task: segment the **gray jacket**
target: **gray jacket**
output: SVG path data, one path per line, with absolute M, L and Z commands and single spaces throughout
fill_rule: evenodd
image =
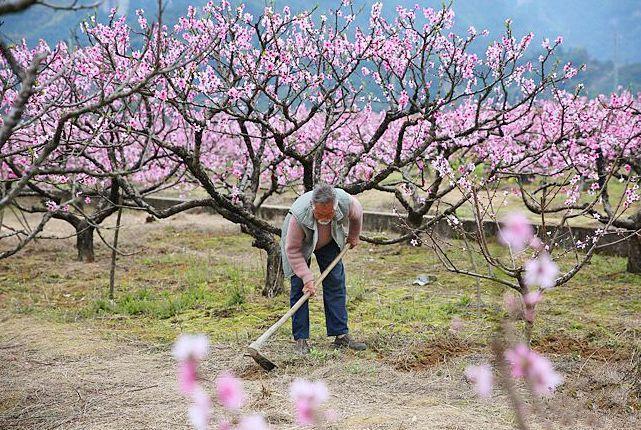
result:
M 292 215 L 293 215 L 305 233 L 305 238 L 301 248 L 306 261 L 310 259 L 318 241 L 318 233 L 317 224 L 312 212 L 312 197 L 313 191 L 309 191 L 298 198 L 292 205 L 283 223 L 282 227 L 280 243 L 284 275 L 287 279 L 291 278 L 294 274 L 287 257 L 286 250 L 287 232 Z M 343 226 L 349 211 L 352 199 L 348 193 L 341 189 L 335 188 L 336 195 L 338 206 L 331 224 L 331 235 L 334 240 L 342 250 L 345 245 L 346 235 Z

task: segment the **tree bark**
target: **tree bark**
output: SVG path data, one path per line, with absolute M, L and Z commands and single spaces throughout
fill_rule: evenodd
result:
M 266 270 L 265 275 L 265 280 L 262 292 L 263 296 L 270 298 L 274 297 L 283 291 L 283 281 L 284 277 L 282 265 L 280 245 L 273 234 L 264 231 L 250 225 L 241 225 L 241 231 L 252 236 L 254 239 L 252 246 L 264 250 L 267 254 Z
M 637 235 L 631 237 L 629 241 L 629 247 L 627 265 L 627 272 L 641 274 L 641 235 L 637 234 Z
M 76 227 L 76 233 L 77 237 L 76 246 L 78 254 L 78 261 L 89 262 L 95 262 L 94 247 L 94 228 L 87 221 L 83 220 Z
M 410 211 L 407 216 L 407 223 L 411 228 L 416 229 L 417 229 L 422 225 L 423 221 L 423 215 L 419 213 L 412 211 Z
M 303 184 L 305 192 L 308 192 L 313 190 L 314 188 L 314 184 L 313 165 L 314 164 L 311 163 L 307 164 L 303 164 Z
M 267 258 L 265 282 L 262 293 L 265 297 L 272 298 L 279 294 L 283 291 L 284 279 L 281 256 L 280 246 L 276 243 L 270 250 L 267 250 Z
M 115 277 L 116 263 L 118 246 L 119 232 L 121 224 L 122 208 L 122 196 L 119 196 L 118 202 L 119 208 L 117 213 L 116 228 L 114 233 L 114 237 L 110 269 L 109 299 L 114 300 Z

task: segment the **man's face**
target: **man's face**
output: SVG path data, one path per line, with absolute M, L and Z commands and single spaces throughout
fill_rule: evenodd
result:
M 312 206 L 314 217 L 320 225 L 325 225 L 330 224 L 335 214 L 335 210 L 336 208 L 334 202 L 329 202 L 325 203 L 317 203 Z

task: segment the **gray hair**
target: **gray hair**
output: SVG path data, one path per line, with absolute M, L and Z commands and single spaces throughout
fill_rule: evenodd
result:
M 328 184 L 322 183 L 316 186 L 313 191 L 312 198 L 312 204 L 317 204 L 334 203 L 336 200 L 336 193 L 333 186 Z

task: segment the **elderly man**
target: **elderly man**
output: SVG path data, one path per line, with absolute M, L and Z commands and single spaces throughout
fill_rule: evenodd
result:
M 321 272 L 333 261 L 347 243 L 353 247 L 358 244 L 362 223 L 362 207 L 358 201 L 344 191 L 322 183 L 313 190 L 302 195 L 293 204 L 283 223 L 281 238 L 282 259 L 285 276 L 291 280 L 290 302 L 292 306 L 308 291 L 312 296 L 316 293 L 314 285 L 314 276 L 310 268 L 311 255 L 314 253 Z M 366 344 L 351 339 L 348 328 L 348 315 L 346 305 L 346 289 L 344 268 L 341 260 L 331 271 L 323 281 L 323 296 L 327 335 L 336 337 L 333 343 L 334 348 L 366 349 Z M 292 329 L 296 352 L 303 354 L 309 353 L 309 309 L 307 301 L 292 317 Z M 349 221 L 349 230 L 346 241 L 342 224 L 346 216 Z

